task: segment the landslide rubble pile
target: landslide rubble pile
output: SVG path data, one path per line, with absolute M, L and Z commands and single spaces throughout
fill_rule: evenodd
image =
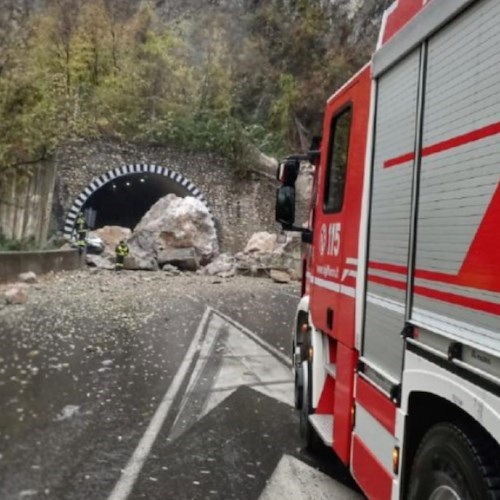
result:
M 286 283 L 300 278 L 301 272 L 301 244 L 300 235 L 296 233 L 277 234 L 266 232 L 256 232 L 246 244 L 242 243 L 242 251 L 232 255 L 225 253 L 219 254 L 219 249 L 216 230 L 212 216 L 204 204 L 192 197 L 181 198 L 173 194 L 169 194 L 155 203 L 133 230 L 115 226 L 106 226 L 94 232 L 104 242 L 105 248 L 101 255 L 88 254 L 86 258 L 88 265 L 101 269 L 114 269 L 115 248 L 120 240 L 126 240 L 131 253 L 125 260 L 125 269 L 132 270 L 162 271 L 171 275 L 189 271 L 222 278 L 230 278 L 236 275 L 259 277 L 269 277 L 278 282 Z

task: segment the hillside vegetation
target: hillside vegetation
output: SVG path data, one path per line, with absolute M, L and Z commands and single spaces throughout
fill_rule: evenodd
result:
M 47 157 L 61 141 L 71 137 L 122 139 L 160 143 L 183 149 L 211 151 L 223 154 L 236 161 L 243 161 L 248 143 L 273 155 L 303 148 L 311 134 L 320 130 L 323 104 L 328 95 L 367 60 L 374 47 L 380 16 L 387 1 L 376 0 L 361 2 L 308 0 L 238 1 L 170 1 L 142 2 L 111 0 L 57 0 L 20 2 L 3 0 L 0 18 L 0 166 L 3 170 Z

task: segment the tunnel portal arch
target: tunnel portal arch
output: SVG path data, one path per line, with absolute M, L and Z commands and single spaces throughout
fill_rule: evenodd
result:
M 170 193 L 174 193 L 180 196 L 191 196 L 196 198 L 202 202 L 207 208 L 213 220 L 213 215 L 201 190 L 192 182 L 181 174 L 168 168 L 152 164 L 128 164 L 108 171 L 94 178 L 78 196 L 72 205 L 67 214 L 64 225 L 64 234 L 66 238 L 70 239 L 74 233 L 77 214 L 95 197 L 98 196 L 100 191 L 111 186 L 120 179 L 139 177 L 143 180 L 147 176 L 158 179 L 162 184 L 165 189 L 164 195 Z

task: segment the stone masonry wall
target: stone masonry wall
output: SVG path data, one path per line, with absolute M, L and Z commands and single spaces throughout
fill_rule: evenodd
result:
M 222 251 L 238 252 L 242 250 L 251 235 L 258 231 L 277 231 L 278 227 L 274 220 L 275 193 L 277 182 L 269 176 L 253 173 L 242 176 L 225 160 L 211 154 L 194 154 L 180 153 L 164 147 L 113 142 L 98 142 L 74 141 L 59 149 L 54 159 L 57 169 L 52 226 L 53 230 L 62 230 L 65 216 L 76 198 L 86 188 L 93 178 L 117 167 L 128 164 L 142 163 L 159 165 L 175 171 L 190 179 L 203 193 L 216 221 Z

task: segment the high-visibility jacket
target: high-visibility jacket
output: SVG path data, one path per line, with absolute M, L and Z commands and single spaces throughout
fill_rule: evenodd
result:
M 84 217 L 83 216 L 79 216 L 76 220 L 76 226 L 77 232 L 81 232 L 86 231 L 87 227 L 86 221 Z
M 127 245 L 118 244 L 115 249 L 116 255 L 125 257 L 126 256 L 129 254 L 129 249 Z

